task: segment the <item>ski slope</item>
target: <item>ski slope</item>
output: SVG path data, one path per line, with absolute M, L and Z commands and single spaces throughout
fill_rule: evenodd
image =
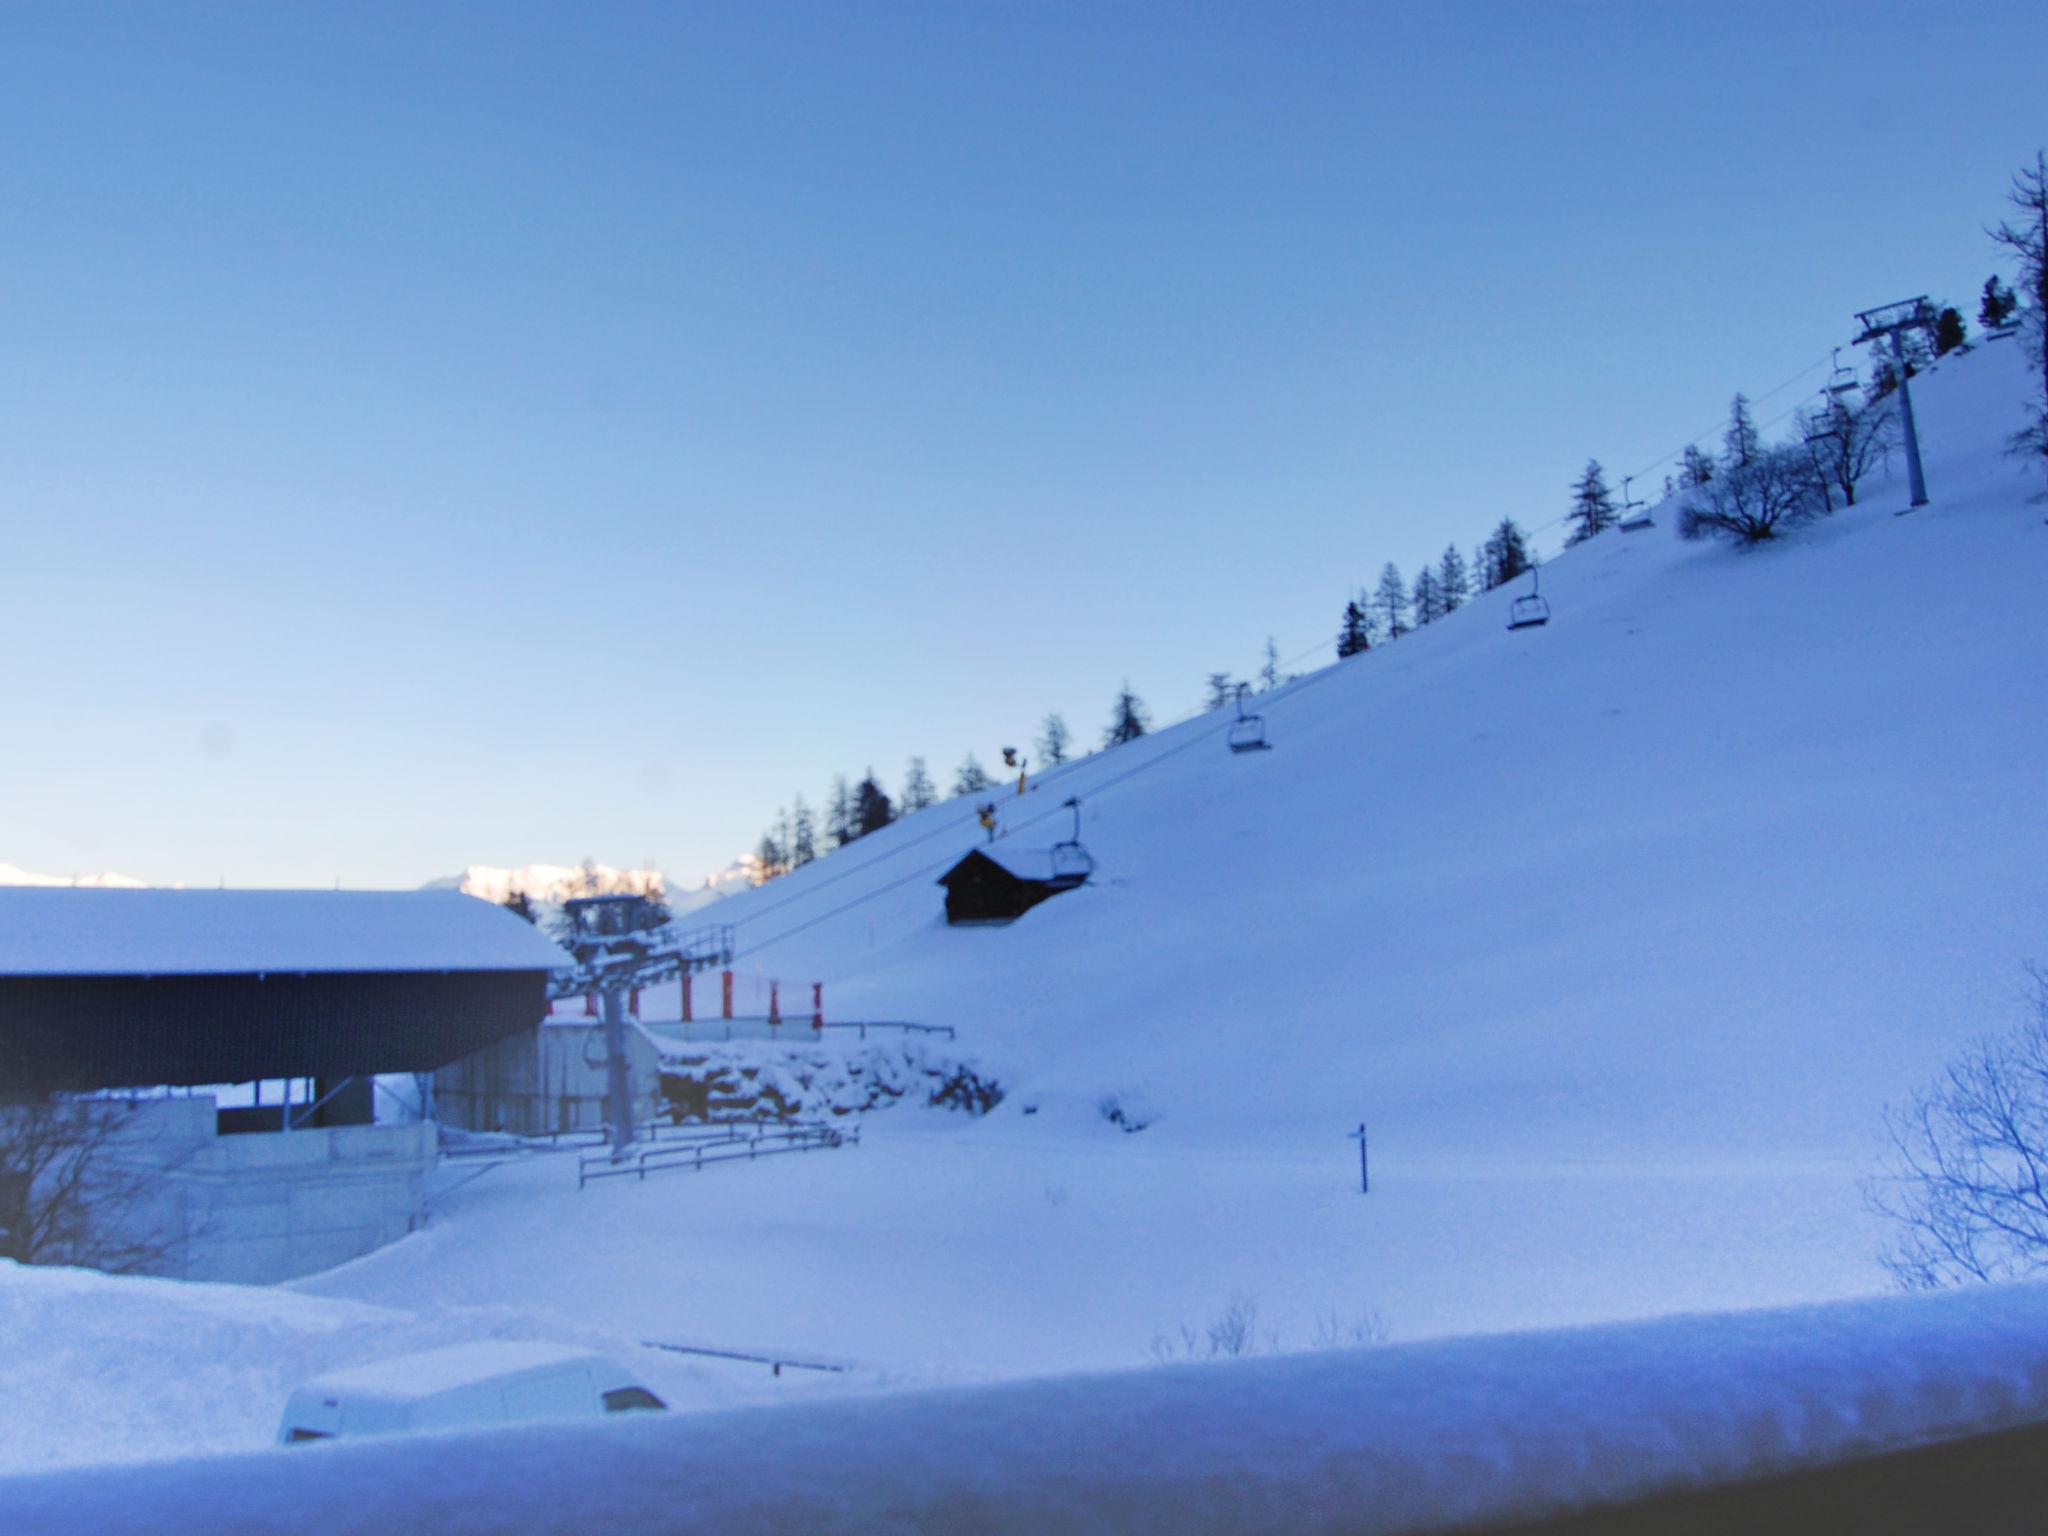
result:
M 956 1024 L 1023 1101 L 1072 1119 L 1110 1091 L 1140 1095 L 1158 1116 L 1150 1136 L 1212 1144 L 1323 1144 L 1364 1119 L 1394 1167 L 1406 1153 L 1642 1159 L 1856 1157 L 1881 1106 L 1929 1075 L 1961 1037 L 2005 1020 L 2022 962 L 2048 955 L 2048 820 L 2040 812 L 2048 530 L 2002 440 L 2018 423 L 2025 373 L 2017 345 L 1991 342 L 1915 383 L 1933 505 L 1905 518 L 1899 481 L 1870 485 L 1863 505 L 1762 550 L 1680 544 L 1667 506 L 1651 532 L 1603 535 L 1546 565 L 1547 628 L 1505 631 L 1506 592 L 1262 699 L 1276 749 L 1233 758 L 1212 715 L 1068 766 L 1002 806 L 1011 845 L 1038 848 L 1065 834 L 1060 799 L 1078 794 L 1098 879 L 1001 929 L 947 930 L 933 877 L 981 836 L 964 801 L 931 808 L 719 910 L 738 930 L 741 968 L 826 986 L 829 1015 Z
M 1255 1349 L 1295 1351 L 1371 1318 L 1397 1340 L 1810 1301 L 1883 1291 L 1883 1224 L 1863 1204 L 1884 1108 L 1922 1083 L 1962 1041 L 2017 1017 L 2025 961 L 2048 956 L 2048 828 L 2039 812 L 2048 527 L 2002 443 L 2018 418 L 2025 378 L 2015 350 L 1986 346 L 1916 383 L 1933 506 L 1905 517 L 1898 483 L 1870 485 L 1863 506 L 1761 551 L 1677 543 L 1668 506 L 1649 533 L 1602 535 L 1545 568 L 1554 622 L 1509 634 L 1499 592 L 1424 631 L 1304 679 L 1264 700 L 1275 750 L 1232 758 L 1212 717 L 1076 763 L 1004 807 L 1009 836 L 1027 848 L 1063 835 L 1062 798 L 1078 793 L 1099 878 L 1002 928 L 947 929 L 934 876 L 978 838 L 971 805 L 937 806 L 719 910 L 738 925 L 743 981 L 825 982 L 828 1015 L 944 1022 L 1010 1096 L 982 1120 L 900 1108 L 869 1119 L 859 1151 L 578 1195 L 560 1172 L 538 1163 L 451 1196 L 440 1225 L 301 1288 L 379 1304 L 541 1304 L 572 1294 L 589 1323 L 620 1333 L 761 1341 L 860 1361 L 902 1383 L 1143 1367 L 1186 1326 L 1197 1339 L 1238 1300 L 1256 1308 Z M 1370 1125 L 1373 1191 L 1361 1197 L 1353 1127 Z M 1107 1096 L 1151 1121 L 1127 1135 L 1100 1114 Z

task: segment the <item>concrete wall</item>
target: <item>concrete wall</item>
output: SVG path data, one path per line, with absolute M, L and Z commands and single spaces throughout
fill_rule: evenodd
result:
M 437 1128 L 431 1124 L 353 1126 L 222 1136 L 215 1134 L 215 1105 L 211 1096 L 144 1101 L 108 1151 L 123 1173 L 124 1201 L 107 1217 L 129 1231 L 155 1233 L 165 1240 L 164 1257 L 149 1270 L 185 1279 L 270 1283 L 324 1270 L 402 1237 L 424 1219 L 424 1178 L 437 1153 Z
M 442 1123 L 465 1129 L 545 1136 L 561 1131 L 596 1130 L 604 1127 L 607 1074 L 603 1021 L 568 1017 L 551 1021 L 444 1067 L 434 1075 L 436 1112 Z M 661 1109 L 659 1048 L 631 1018 L 626 1033 L 630 1084 L 637 1120 L 643 1124 Z

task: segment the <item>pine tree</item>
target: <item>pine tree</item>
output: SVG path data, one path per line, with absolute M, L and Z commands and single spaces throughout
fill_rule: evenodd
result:
M 522 889 L 514 889 L 509 892 L 502 903 L 505 908 L 532 925 L 538 922 L 538 915 L 529 894 Z
M 1411 611 L 1415 626 L 1419 628 L 1441 618 L 1444 612 L 1440 588 L 1434 571 L 1425 565 L 1417 574 L 1411 590 Z
M 1456 611 L 1470 595 L 1470 585 L 1467 567 L 1461 554 L 1454 544 L 1446 547 L 1436 573 L 1442 611 L 1447 614 Z
M 913 756 L 908 761 L 901 796 L 902 812 L 907 814 L 923 809 L 935 803 L 937 799 L 936 789 L 929 775 L 925 761 L 921 756 Z
M 1409 594 L 1398 567 L 1390 561 L 1384 567 L 1377 586 L 1373 602 L 1384 625 L 1384 632 L 1388 640 L 1396 639 L 1408 632 Z
M 851 792 L 844 776 L 835 774 L 826 812 L 826 832 L 835 848 L 846 846 L 856 835 Z
M 855 790 L 853 806 L 854 836 L 865 836 L 890 824 L 895 818 L 894 807 L 870 767 Z
M 1142 737 L 1149 728 L 1149 718 L 1142 702 L 1126 682 L 1121 689 L 1113 707 L 1112 719 L 1105 731 L 1104 746 L 1116 746 Z
M 1343 613 L 1340 631 L 1337 641 L 1337 657 L 1341 659 L 1367 651 L 1371 645 L 1371 616 L 1359 600 L 1355 598 L 1346 603 Z
M 1951 306 L 1942 308 L 1938 316 L 1934 336 L 1935 357 L 1942 357 L 1966 345 L 1966 333 L 1964 320 L 1959 310 Z
M 1760 439 L 1746 396 L 1738 391 L 1731 401 L 1729 426 L 1724 430 L 1722 464 L 1730 468 L 1746 467 L 1756 458 L 1760 450 Z
M 763 833 L 755 851 L 755 867 L 752 873 L 752 882 L 756 885 L 762 885 L 786 872 L 788 865 L 788 855 L 771 830 Z
M 1265 642 L 1264 659 L 1259 673 L 1260 691 L 1269 691 L 1278 687 L 1281 681 L 1279 670 L 1279 654 L 1277 645 L 1273 637 L 1269 636 Z
M 815 826 L 812 813 L 800 793 L 794 799 L 791 818 L 791 835 L 788 851 L 792 867 L 801 867 L 817 858 Z
M 974 754 L 970 752 L 957 767 L 951 794 L 956 797 L 982 792 L 992 787 L 993 782 Z
M 1980 304 L 1979 321 L 1981 327 L 1987 330 L 2002 329 L 2017 307 L 2017 297 L 2009 286 L 2002 285 L 1997 275 L 1993 274 L 1986 279 Z
M 1048 766 L 1056 766 L 1067 761 L 1071 738 L 1069 730 L 1059 713 L 1052 713 L 1045 716 L 1037 742 L 1041 762 Z
M 1678 485 L 1685 489 L 1696 489 L 1709 483 L 1713 477 L 1714 467 L 1712 459 L 1693 444 L 1688 444 L 1684 451 Z
M 1573 488 L 1573 505 L 1569 517 L 1571 525 L 1566 542 L 1568 546 L 1579 544 L 1614 526 L 1618 521 L 1618 514 L 1599 461 L 1590 459 L 1586 469 Z
M 1525 534 L 1511 518 L 1503 518 L 1482 548 L 1482 586 L 1484 590 L 1491 590 L 1511 582 L 1531 568 L 1533 559 Z
M 2003 223 L 1990 233 L 1995 241 L 2018 258 L 2020 289 L 2028 295 L 2031 323 L 2023 333 L 2028 338 L 2030 369 L 2038 372 L 2039 386 L 2029 424 L 2010 441 L 2013 453 L 2042 461 L 2043 468 L 2048 470 L 2048 157 L 2038 152 L 2035 165 L 2016 174 L 2008 199 L 2021 215 L 2017 222 Z

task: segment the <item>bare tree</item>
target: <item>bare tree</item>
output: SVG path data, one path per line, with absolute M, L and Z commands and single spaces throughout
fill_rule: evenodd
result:
M 2035 166 L 2024 168 L 2015 175 L 2009 198 L 2019 217 L 1989 231 L 1994 241 L 2018 259 L 2022 289 L 2030 300 L 2023 333 L 2027 338 L 2039 378 L 2037 396 L 2031 408 L 2029 424 L 2011 440 L 2014 453 L 2037 459 L 2048 467 L 2048 157 L 2037 151 Z
M 1744 466 L 1727 465 L 1709 484 L 1694 491 L 1679 515 L 1677 531 L 1684 539 L 1720 538 L 1747 545 L 1773 540 L 1789 528 L 1823 515 L 1828 508 L 1813 481 L 1810 462 L 1801 451 L 1779 448 L 1759 452 Z
M 1953 1060 L 1936 1081 L 1905 1104 L 1886 1109 L 1890 1149 L 1887 1169 L 1865 1191 L 1869 1204 L 1904 1228 L 1881 1259 L 1902 1286 L 1919 1289 L 1966 1282 L 2009 1279 L 2048 1268 L 2048 973 L 2031 968 L 2030 1015 L 2010 1034 L 1977 1041 Z
M 110 1099 L 57 1097 L 0 1102 L 0 1257 L 24 1264 L 81 1265 L 119 1274 L 160 1270 L 182 1234 L 166 1232 L 152 1216 L 160 1170 L 132 1165 L 122 1159 L 120 1143 L 138 1110 L 131 1102 Z
M 1893 402 L 1887 398 L 1856 411 L 1839 399 L 1831 399 L 1824 408 L 1801 416 L 1801 422 L 1819 486 L 1825 499 L 1838 492 L 1845 506 L 1855 506 L 1857 487 L 1870 471 L 1888 462 L 1898 420 Z

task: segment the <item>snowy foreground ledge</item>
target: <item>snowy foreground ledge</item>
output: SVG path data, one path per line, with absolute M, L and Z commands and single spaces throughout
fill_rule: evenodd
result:
M 0 1529 L 16 1536 L 63 1532 L 568 1532 L 1113 1531 L 1354 1533 L 1430 1530 L 1521 1519 L 1910 1448 L 2048 1420 L 2048 1285 L 2035 1284 L 1772 1311 L 1451 1341 L 775 1408 L 300 1447 L 214 1459 L 89 1469 L 0 1480 Z

